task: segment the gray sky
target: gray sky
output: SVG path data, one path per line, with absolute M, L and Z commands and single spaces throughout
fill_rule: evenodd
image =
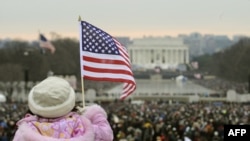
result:
M 132 38 L 152 35 L 155 36 L 162 36 L 166 35 L 175 36 L 179 34 L 188 34 L 192 32 L 199 32 L 203 34 L 211 34 L 220 35 L 225 34 L 229 36 L 240 34 L 250 36 L 250 0 L 39 0 L 0 0 L 0 39 L 9 38 L 15 38 L 27 40 L 33 40 L 38 38 L 38 32 L 44 33 L 47 38 L 51 38 L 50 33 L 54 32 L 65 37 L 73 37 L 78 38 L 79 34 L 78 16 L 80 15 L 82 19 L 87 21 L 109 33 L 114 36 L 128 36 Z

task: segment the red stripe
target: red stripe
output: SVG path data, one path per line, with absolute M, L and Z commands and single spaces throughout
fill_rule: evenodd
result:
M 117 45 L 120 52 L 121 52 L 126 56 L 122 56 L 126 59 L 129 59 L 128 53 L 127 53 L 126 49 L 122 46 Z
M 116 78 L 110 78 L 102 77 L 104 78 L 99 78 L 92 76 L 84 76 L 85 79 L 96 81 L 104 81 L 119 82 L 132 83 L 134 82 L 128 79 Z
M 135 83 L 134 85 L 130 86 L 128 90 L 124 92 L 124 90 L 122 96 L 121 95 L 120 99 L 123 100 L 127 97 L 133 93 L 136 88 L 135 85 L 136 87 Z M 126 87 L 126 86 L 125 85 L 125 87 Z M 124 89 L 124 88 L 123 87 L 123 89 Z
M 127 89 L 130 85 L 129 84 L 125 84 L 124 87 L 124 89 Z
M 135 86 L 135 83 L 133 81 L 132 83 L 124 84 L 124 87 L 122 88 L 130 90 L 131 88 Z
M 125 61 L 117 60 L 103 59 L 96 58 L 85 56 L 84 56 L 81 58 L 85 61 L 87 61 L 95 63 L 108 64 L 112 64 L 125 65 L 130 68 L 131 67 L 127 64 L 123 62 Z
M 128 60 L 129 57 L 127 52 L 124 48 L 123 46 L 118 46 L 119 51 L 124 52 L 122 53 L 126 56 L 123 57 L 126 57 Z
M 132 72 L 124 70 L 118 69 L 109 69 L 105 68 L 107 69 L 97 68 L 87 66 L 83 66 L 83 69 L 91 72 L 102 73 L 106 73 L 121 74 L 125 74 L 133 76 L 131 75 L 133 75 Z
M 125 54 L 121 54 L 121 55 L 125 60 L 127 64 L 130 64 L 130 61 L 127 55 Z M 121 51 L 120 50 L 120 52 L 121 52 Z M 125 55 L 125 56 L 124 57 L 124 55 Z
M 131 88 L 134 88 L 132 86 L 126 91 L 124 91 L 122 92 L 126 95 L 129 95 L 135 90 Z

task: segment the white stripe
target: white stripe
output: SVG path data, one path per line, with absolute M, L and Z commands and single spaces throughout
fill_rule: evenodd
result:
M 118 45 L 119 51 L 119 52 L 123 54 L 126 59 L 130 59 L 125 56 L 128 56 L 128 54 L 126 50 L 124 50 L 124 47 Z
M 128 66 L 124 65 L 114 64 L 107 64 L 99 63 L 91 62 L 84 60 L 83 59 L 84 63 L 84 66 L 86 66 L 94 68 L 105 69 L 120 70 L 125 70 L 131 72 L 131 70 Z
M 123 55 L 124 61 L 125 59 L 127 63 L 130 64 L 131 64 L 130 61 L 131 60 L 127 57 L 129 57 L 127 53 L 122 51 L 119 51 L 121 55 L 122 57 Z M 121 49 L 120 48 L 120 50 L 121 50 Z
M 123 93 L 120 97 L 121 99 L 128 96 L 132 94 L 135 89 L 135 85 L 133 85 L 130 87 L 127 88 L 130 89 L 129 91 L 125 93 L 125 91 L 123 91 Z
M 55 51 L 55 47 L 49 42 L 46 42 L 42 41 L 40 43 L 40 47 L 49 49 L 53 51 L 54 49 Z
M 124 59 L 121 55 L 117 55 L 103 54 L 95 53 L 84 51 L 82 51 L 82 56 L 84 56 L 98 59 L 102 59 L 115 60 L 121 61 L 128 65 L 128 66 L 131 65 L 127 62 L 128 61 Z
M 94 53 L 86 51 L 81 51 L 84 53 L 81 55 L 86 56 L 88 56 L 93 58 L 104 59 L 117 60 L 121 60 L 122 61 L 125 59 L 123 57 L 119 55 L 105 54 Z
M 134 89 L 130 89 L 132 90 L 126 93 L 121 93 L 123 94 L 119 97 L 122 99 L 127 97 L 133 93 Z
M 124 55 L 123 52 L 120 51 L 120 53 L 123 57 L 125 61 L 126 59 L 126 63 L 129 64 L 130 64 L 130 62 L 129 58 Z
M 133 76 L 124 74 L 119 74 L 109 73 L 105 73 L 99 72 L 101 73 L 91 72 L 86 70 L 85 69 L 83 74 L 84 76 L 88 76 L 98 78 L 105 78 L 120 79 L 118 78 L 124 79 L 128 79 L 132 81 L 134 81 L 134 80 Z
M 135 84 L 130 83 L 128 84 L 129 83 L 126 84 L 125 82 L 124 87 L 125 85 L 123 92 L 126 92 L 127 90 L 127 93 L 132 93 L 130 92 L 134 91 L 135 87 Z M 127 87 L 125 86 L 128 85 Z

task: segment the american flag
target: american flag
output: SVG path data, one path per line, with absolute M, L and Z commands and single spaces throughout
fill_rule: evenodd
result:
M 129 58 L 126 48 L 120 44 L 117 40 L 110 35 L 104 31 L 85 21 L 80 21 L 80 38 L 81 36 L 80 42 L 81 68 L 81 73 L 83 78 L 96 81 L 103 81 L 120 82 L 124 83 L 123 85 L 123 89 L 121 93 L 120 99 L 124 99 L 132 93 L 133 93 L 136 88 L 136 85 L 131 68 L 131 64 Z
M 49 42 L 43 34 L 40 34 L 40 39 L 39 44 L 41 48 L 47 49 L 53 54 L 55 51 L 55 47 L 51 44 L 53 43 Z

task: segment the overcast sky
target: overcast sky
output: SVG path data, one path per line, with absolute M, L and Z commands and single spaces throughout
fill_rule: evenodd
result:
M 179 34 L 189 34 L 192 32 L 199 32 L 203 34 L 211 34 L 220 35 L 225 34 L 229 36 L 241 34 L 250 36 L 250 0 L 39 0 L 0 0 L 0 39 L 11 38 L 29 40 L 34 40 L 38 38 L 39 31 L 49 38 L 51 38 L 50 33 L 54 32 L 65 37 L 73 37 L 78 38 L 79 34 L 78 16 L 109 33 L 114 36 L 128 36 L 132 38 L 152 35 L 155 36 L 162 36 L 166 35 L 175 36 Z

